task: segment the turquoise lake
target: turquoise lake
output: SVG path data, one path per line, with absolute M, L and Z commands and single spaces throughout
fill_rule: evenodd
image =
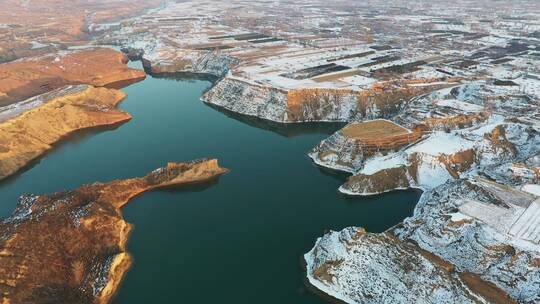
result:
M 20 174 L 0 184 L 0 215 L 7 218 L 13 210 L 18 196 L 24 193 L 48 193 L 74 188 L 86 183 L 141 176 L 171 161 L 187 161 L 200 158 L 218 158 L 221 165 L 232 171 L 213 184 L 176 190 L 148 193 L 134 200 L 123 209 L 125 219 L 136 225 L 129 242 L 129 250 L 135 261 L 113 303 L 123 304 L 144 303 L 325 303 L 307 290 L 303 282 L 302 255 L 310 249 L 318 237 L 328 230 L 340 230 L 348 226 L 361 226 L 372 232 L 382 232 L 411 214 L 420 195 L 419 191 L 401 191 L 368 198 L 347 198 L 336 191 L 346 177 L 321 171 L 306 155 L 309 150 L 340 127 L 336 125 L 312 125 L 307 128 L 298 127 L 278 128 L 260 121 L 231 116 L 205 105 L 199 99 L 202 93 L 211 86 L 211 82 L 204 80 L 149 78 L 126 88 L 127 97 L 119 107 L 133 116 L 133 120 L 117 128 L 83 133 L 69 138 L 35 164 Z

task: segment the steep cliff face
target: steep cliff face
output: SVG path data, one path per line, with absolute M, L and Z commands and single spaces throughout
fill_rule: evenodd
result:
M 225 173 L 226 169 L 220 168 L 216 160 L 202 160 L 189 163 L 169 163 L 166 167 L 158 169 L 144 177 L 110 182 L 87 185 L 75 190 L 39 196 L 29 195 L 21 197 L 17 208 L 13 215 L 0 223 L 0 303 L 109 303 L 119 286 L 132 261 L 126 250 L 126 245 L 132 226 L 123 219 L 120 208 L 134 197 L 144 192 L 160 188 L 183 184 L 204 182 Z
M 240 114 L 252 116 L 281 123 L 306 122 L 318 121 L 323 122 L 345 122 L 369 119 L 390 117 L 394 115 L 405 106 L 407 101 L 417 95 L 433 89 L 433 87 L 414 88 L 402 87 L 391 85 L 384 90 L 377 87 L 372 90 L 357 92 L 357 91 L 326 88 L 280 89 L 241 79 L 233 75 L 228 75 L 207 92 L 202 98 L 205 102 Z
M 318 165 L 330 169 L 354 173 L 361 169 L 367 159 L 384 154 L 395 152 L 404 146 L 412 144 L 421 138 L 424 134 L 423 130 L 409 130 L 387 120 L 379 119 L 365 122 L 355 122 L 351 123 L 321 142 L 308 153 L 309 157 Z
M 403 165 L 378 171 L 375 173 L 369 175 L 361 174 L 363 173 L 356 174 L 349 178 L 346 183 L 339 188 L 340 193 L 351 195 L 374 195 L 397 190 L 402 190 L 417 187 L 417 177 L 413 168 Z
M 482 82 L 446 89 L 416 99 L 392 120 L 411 129 L 423 130 L 424 137 L 417 142 L 387 153 L 379 153 L 366 157 L 365 149 L 356 149 L 353 141 L 343 141 L 344 132 L 340 131 L 316 147 L 313 156 L 316 161 L 332 154 L 322 165 L 339 169 L 345 168 L 355 173 L 339 190 L 348 195 L 370 195 L 403 188 L 418 187 L 425 191 L 415 209 L 414 215 L 399 225 L 381 234 L 366 233 L 356 228 L 348 228 L 340 232 L 331 232 L 319 239 L 313 249 L 306 256 L 309 282 L 315 287 L 348 303 L 414 302 L 459 303 L 475 302 L 504 303 L 535 303 L 540 301 L 538 289 L 540 282 L 540 239 L 539 222 L 540 202 L 538 181 L 540 146 L 540 132 L 537 101 L 527 98 L 515 97 L 504 89 L 491 87 Z M 494 92 L 508 97 L 493 100 L 486 97 Z M 360 158 L 364 161 L 349 161 Z
M 70 86 L 33 98 L 28 101 L 0 112 L 0 179 L 5 178 L 21 169 L 30 162 L 52 149 L 53 145 L 66 136 L 79 130 L 122 123 L 131 119 L 131 115 L 116 109 L 116 105 L 127 95 L 117 90 L 81 85 L 77 86 Z M 7 120 L 1 120 L 2 116 Z
M 69 85 L 87 84 L 99 87 L 119 88 L 144 79 L 146 74 L 142 71 L 126 67 L 127 59 L 122 53 L 109 49 L 90 49 L 81 51 L 63 52 L 59 54 L 22 60 L 0 65 L 0 106 L 13 103 Z
M 233 66 L 237 64 L 240 60 L 217 51 L 197 50 L 179 49 L 161 48 L 150 51 L 142 51 L 142 62 L 146 70 L 153 74 L 180 73 L 190 73 L 209 74 L 218 77 L 223 77 L 229 70 Z
M 456 94 L 464 100 L 454 98 L 451 92 L 474 88 L 477 96 L 494 88 L 484 85 L 466 86 L 450 89 L 443 89 L 416 99 L 391 120 L 413 129 L 416 139 L 423 137 L 418 142 L 410 141 L 405 145 L 397 146 L 393 149 L 387 150 L 378 148 L 374 151 L 366 151 L 366 143 L 345 134 L 344 130 L 359 124 L 352 123 L 319 144 L 308 155 L 319 165 L 332 169 L 355 173 L 339 190 L 344 193 L 354 195 L 370 195 L 408 187 L 430 189 L 451 180 L 478 175 L 480 172 L 502 182 L 510 182 L 518 177 L 506 173 L 512 170 L 530 176 L 529 181 L 534 180 L 535 172 L 533 167 L 528 174 L 518 168 L 517 164 L 539 153 L 540 136 L 538 122 L 533 118 L 538 112 L 538 107 L 531 107 L 530 102 L 522 100 L 482 104 L 476 98 L 472 104 L 467 100 L 471 94 Z M 529 118 L 521 117 L 513 117 L 514 111 L 509 110 L 509 106 L 528 109 Z M 396 137 L 389 144 L 394 144 L 400 141 Z
M 291 122 L 312 121 L 325 121 L 344 122 L 352 120 L 357 116 L 358 98 L 358 93 L 353 91 L 347 90 L 329 89 L 316 88 L 312 89 L 301 89 L 288 91 L 287 96 L 287 120 Z
M 445 184 L 423 195 L 412 217 L 405 221 L 403 226 L 395 230 L 400 239 L 414 241 L 421 247 L 453 264 L 459 273 L 472 273 L 477 275 L 476 283 L 488 282 L 492 283 L 520 302 L 540 302 L 538 287 L 540 283 L 540 269 L 537 264 L 540 257 L 540 249 L 537 238 L 514 232 L 516 226 L 520 229 L 537 228 L 533 222 L 522 224 L 523 220 L 527 218 L 529 213 L 535 213 L 538 197 L 516 190 L 509 186 L 478 178 Z
M 340 189 L 342 193 L 363 195 L 389 191 L 403 188 L 405 179 L 403 174 L 397 175 L 395 181 L 390 181 L 394 172 L 407 172 L 406 178 L 409 182 L 409 187 L 428 189 L 441 185 L 447 181 L 476 175 L 480 172 L 488 173 L 510 165 L 518 160 L 540 152 L 540 134 L 528 124 L 507 122 L 501 122 L 487 125 L 480 129 L 464 130 L 454 133 L 433 133 L 424 141 L 400 151 L 384 155 L 379 155 L 365 161 L 357 170 L 355 176 L 351 177 Z M 513 177 L 500 171 L 499 177 L 508 181 Z M 380 179 L 385 176 L 389 177 L 386 183 Z
M 310 151 L 308 155 L 317 165 L 334 170 L 342 171 L 352 173 L 356 172 L 357 168 L 361 168 L 365 160 L 364 151 L 362 147 L 362 143 L 352 138 L 345 136 L 339 131 L 321 142 Z
M 536 212 L 537 197 L 483 179 L 472 179 L 448 183 L 424 193 L 413 214 L 404 224 L 381 234 L 366 233 L 363 229 L 347 228 L 340 232 L 330 232 L 319 239 L 312 250 L 305 255 L 308 277 L 311 284 L 328 294 L 349 303 L 379 303 L 383 302 L 402 303 L 475 303 L 481 300 L 493 303 L 533 303 L 539 301 L 538 286 L 540 282 L 540 269 L 538 265 L 540 250 L 538 242 L 522 239 L 523 235 L 513 235 L 505 229 L 521 223 L 523 208 L 529 212 Z M 488 218 L 480 220 L 472 215 L 481 217 L 488 214 Z
M 476 296 L 464 288 L 457 276 L 444 268 L 427 256 L 422 255 L 419 250 L 414 244 L 402 242 L 390 233 L 374 234 L 367 233 L 361 228 L 350 227 L 338 232 L 330 232 L 318 239 L 313 249 L 305 255 L 309 283 L 328 294 L 347 303 L 476 303 Z
M 266 86 L 251 84 L 235 78 L 226 77 L 220 81 L 211 89 L 202 96 L 202 100 L 207 103 L 244 115 L 253 116 L 273 121 L 282 122 L 287 121 L 287 92 Z

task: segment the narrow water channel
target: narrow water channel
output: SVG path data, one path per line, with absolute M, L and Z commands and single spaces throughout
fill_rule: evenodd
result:
M 344 178 L 321 172 L 305 154 L 308 150 L 335 130 L 336 126 L 312 126 L 312 133 L 296 128 L 277 129 L 254 120 L 246 121 L 225 114 L 203 104 L 198 97 L 212 84 L 204 80 L 175 80 L 150 77 L 125 89 L 129 96 L 119 107 L 133 115 L 133 120 L 118 128 L 71 137 L 39 162 L 18 176 L 0 184 L 0 215 L 6 217 L 13 211 L 17 197 L 23 193 L 48 193 L 77 187 L 81 184 L 143 175 L 169 161 L 185 161 L 205 157 L 218 158 L 221 165 L 232 170 L 216 183 L 210 185 L 150 193 L 136 199 L 123 209 L 126 220 L 136 225 L 128 246 L 135 261 L 114 302 L 123 304 L 146 303 L 323 303 L 321 299 L 307 291 L 304 285 L 300 258 L 327 229 L 339 230 L 348 226 L 362 226 L 373 232 L 383 231 L 411 214 L 419 195 L 417 191 L 400 191 L 369 198 L 347 198 L 336 193 Z

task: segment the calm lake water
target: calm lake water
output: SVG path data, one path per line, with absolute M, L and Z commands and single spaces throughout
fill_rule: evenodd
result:
M 300 258 L 327 229 L 338 230 L 348 226 L 362 226 L 373 232 L 383 231 L 411 214 L 420 193 L 416 191 L 401 191 L 370 198 L 347 198 L 338 194 L 337 190 L 344 178 L 325 173 L 317 168 L 306 155 L 307 151 L 337 128 L 316 126 L 315 132 L 307 133 L 298 128 L 272 130 L 273 126 L 250 120 L 236 119 L 203 104 L 198 98 L 212 83 L 202 80 L 174 80 L 149 78 L 125 89 L 129 96 L 119 107 L 133 115 L 133 120 L 116 129 L 89 133 L 70 138 L 36 164 L 20 175 L 0 184 L 0 216 L 10 216 L 20 193 L 48 193 L 77 187 L 82 184 L 144 175 L 170 161 L 186 161 L 205 157 L 218 158 L 221 165 L 232 170 L 216 183 L 202 187 L 149 193 L 136 199 L 123 209 L 126 220 L 136 225 L 128 246 L 135 262 L 114 302 L 126 304 L 142 303 L 324 303 L 321 299 L 307 291 L 304 285 Z

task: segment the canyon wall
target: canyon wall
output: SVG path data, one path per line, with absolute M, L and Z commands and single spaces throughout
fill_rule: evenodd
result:
M 358 91 L 323 88 L 310 88 L 286 90 L 242 80 L 234 76 L 227 76 L 215 84 L 202 98 L 204 102 L 241 114 L 282 123 L 309 122 L 345 122 L 390 117 L 394 115 L 405 106 L 407 101 L 415 96 L 434 89 L 433 87 L 413 88 L 409 87 L 401 88 L 390 86 L 385 90 L 376 89 L 357 92 Z

